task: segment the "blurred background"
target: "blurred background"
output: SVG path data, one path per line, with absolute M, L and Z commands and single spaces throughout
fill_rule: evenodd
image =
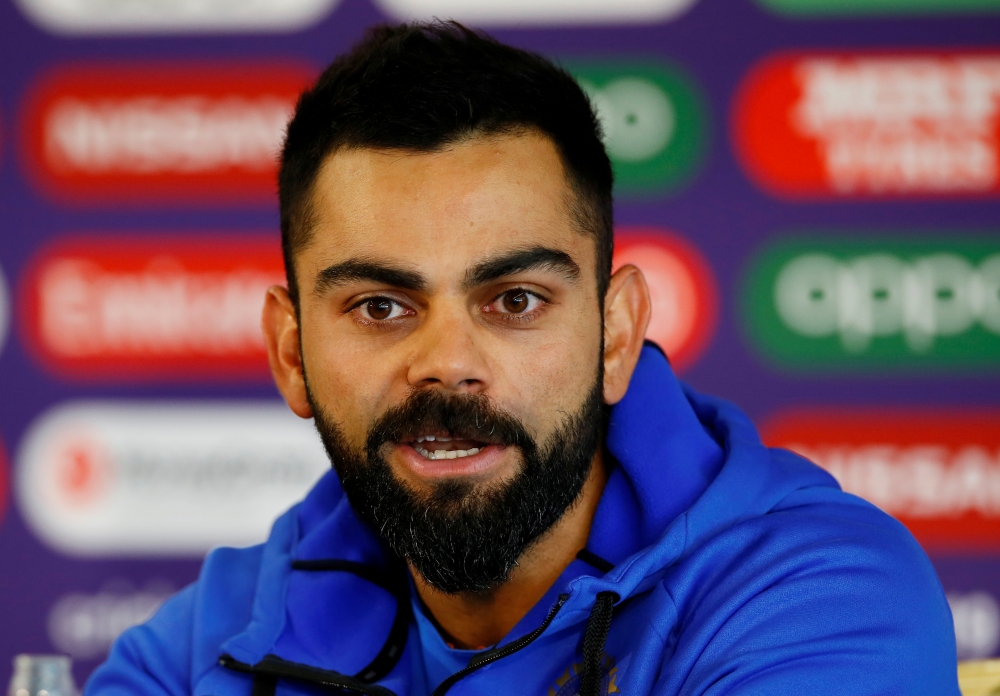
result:
M 214 545 L 262 542 L 273 518 L 302 495 L 329 465 L 310 424 L 291 416 L 270 382 L 257 320 L 265 287 L 282 281 L 273 159 L 297 93 L 373 22 L 450 16 L 486 29 L 502 40 L 555 58 L 576 75 L 600 111 L 617 177 L 617 263 L 635 262 L 647 272 L 656 307 L 649 335 L 666 348 L 685 381 L 735 401 L 760 424 L 766 442 L 799 450 L 833 472 L 845 486 L 906 523 L 934 561 L 952 606 L 961 658 L 986 657 L 1000 650 L 1000 0 L 0 0 L 0 680 L 18 652 L 61 652 L 73 656 L 80 684 L 123 629 L 148 617 L 165 598 L 196 578 L 201 557 Z

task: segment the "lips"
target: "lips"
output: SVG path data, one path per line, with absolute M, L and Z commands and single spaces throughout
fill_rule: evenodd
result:
M 429 480 L 469 476 L 478 477 L 490 476 L 489 472 L 498 471 L 497 467 L 507 460 L 507 446 L 478 439 L 461 438 L 449 436 L 434 435 L 432 439 L 425 435 L 415 438 L 408 438 L 398 443 L 396 450 L 402 464 L 420 479 Z
M 408 443 L 414 450 L 424 458 L 429 460 L 460 459 L 478 454 L 489 444 L 483 441 L 465 438 L 436 435 L 422 435 Z

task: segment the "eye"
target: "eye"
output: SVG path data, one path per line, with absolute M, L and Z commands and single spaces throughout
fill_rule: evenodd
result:
M 541 306 L 543 301 L 540 297 L 532 293 L 522 289 L 512 289 L 500 295 L 490 306 L 490 310 L 508 314 L 524 314 L 529 313 Z
M 385 321 L 397 318 L 403 316 L 407 313 L 407 309 L 397 302 L 389 298 L 383 297 L 374 297 L 364 301 L 355 308 L 364 319 L 375 321 Z

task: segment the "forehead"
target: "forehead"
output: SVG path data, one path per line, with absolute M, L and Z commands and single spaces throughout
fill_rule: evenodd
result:
M 355 256 L 408 258 L 418 263 L 463 263 L 461 258 L 476 259 L 502 249 L 539 245 L 554 246 L 570 252 L 583 265 L 592 242 L 578 230 L 571 213 L 573 196 L 557 149 L 547 137 L 533 132 L 515 135 L 473 138 L 430 153 L 353 148 L 340 150 L 327 159 L 318 174 L 313 190 L 313 236 L 299 258 L 306 266 L 332 262 Z

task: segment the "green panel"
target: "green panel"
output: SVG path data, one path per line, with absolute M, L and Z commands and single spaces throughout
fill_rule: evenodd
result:
M 617 195 L 650 196 L 674 190 L 693 176 L 703 158 L 707 130 L 707 110 L 694 82 L 675 66 L 652 60 L 640 62 L 613 61 L 595 62 L 571 62 L 568 67 L 594 102 L 605 131 L 605 144 L 614 169 Z
M 992 13 L 1000 11 L 1000 0 L 759 0 L 759 2 L 773 11 L 785 14 L 809 16 L 818 15 L 886 15 Z
M 779 366 L 806 371 L 889 371 L 1000 368 L 1000 236 L 952 241 L 944 232 L 936 239 L 865 238 L 847 239 L 801 235 L 766 248 L 750 264 L 741 292 L 742 314 L 751 340 L 764 356 Z

